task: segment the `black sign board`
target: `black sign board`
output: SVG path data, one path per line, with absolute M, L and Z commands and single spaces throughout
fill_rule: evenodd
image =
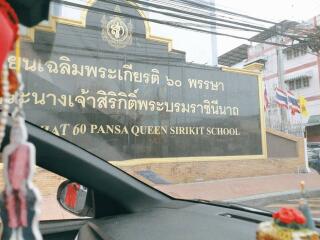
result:
M 28 120 L 58 135 L 107 160 L 156 159 L 160 162 L 164 159 L 170 158 L 178 160 L 184 158 L 204 159 L 230 157 L 262 157 L 265 153 L 261 101 L 261 88 L 257 75 L 228 71 L 201 65 L 186 63 L 184 52 L 168 49 L 168 42 L 150 36 L 148 25 L 142 19 L 141 13 L 119 1 L 119 5 L 115 5 L 98 2 L 94 4 L 94 8 L 87 13 L 85 28 L 68 24 L 57 23 L 55 32 L 36 30 L 33 42 L 24 42 L 22 46 L 22 61 L 23 77 L 26 84 L 23 98 Z M 14 68 L 14 56 L 10 60 Z

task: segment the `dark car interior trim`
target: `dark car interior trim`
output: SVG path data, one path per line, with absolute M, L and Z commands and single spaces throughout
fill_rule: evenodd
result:
M 95 189 L 97 202 L 95 206 L 98 214 L 97 218 L 102 212 L 103 216 L 135 212 L 140 210 L 154 207 L 165 202 L 170 201 L 170 197 L 154 189 L 101 159 L 71 143 L 30 123 L 27 123 L 30 142 L 34 143 L 36 147 L 36 161 L 37 165 L 69 179 L 84 185 L 89 188 Z M 8 126 L 6 135 L 9 136 L 10 126 Z M 4 141 L 4 146 L 8 141 L 8 137 Z M 85 184 L 83 181 L 85 178 Z
M 259 222 L 270 219 L 269 213 L 228 203 L 179 200 L 172 198 L 150 187 L 103 160 L 76 146 L 32 124 L 27 124 L 31 142 L 35 143 L 37 150 L 37 165 L 71 180 L 80 183 L 94 191 L 94 202 L 95 214 L 94 218 L 88 218 L 79 220 L 41 221 L 41 229 L 44 240 L 74 240 L 77 235 L 79 240 L 97 240 L 102 238 L 117 240 L 138 240 L 142 239 L 155 240 L 165 239 L 170 240 L 176 240 L 229 239 L 246 240 L 255 238 L 255 231 Z

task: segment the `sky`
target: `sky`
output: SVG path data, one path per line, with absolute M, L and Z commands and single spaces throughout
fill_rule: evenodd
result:
M 269 0 L 265 1 L 257 0 L 216 0 L 216 7 L 239 13 L 246 14 L 250 16 L 277 22 L 284 20 L 306 21 L 317 15 L 320 15 L 320 0 Z M 212 64 L 213 50 L 218 56 L 238 46 L 243 43 L 249 44 L 248 41 L 233 39 L 235 38 L 217 36 L 217 49 L 212 49 L 212 42 L 211 35 L 192 31 L 175 28 L 168 26 L 152 23 L 151 24 L 151 33 L 154 35 L 172 39 L 173 41 L 173 48 L 179 50 L 186 52 L 187 61 L 202 64 Z M 80 17 L 79 10 L 63 7 L 62 13 L 63 17 L 71 17 L 75 18 Z M 159 15 L 160 14 L 150 13 L 149 17 L 164 20 L 170 20 L 167 16 Z M 230 31 L 227 33 L 238 35 L 244 32 Z M 86 2 L 86 0 L 70 0 L 68 1 L 82 3 Z M 251 35 L 245 35 L 248 37 L 255 35 L 255 33 L 251 33 Z M 173 0 L 166 0 L 172 3 Z M 203 1 L 213 1 L 211 0 L 200 0 Z M 174 21 L 178 19 L 170 19 Z
M 243 13 L 251 16 L 269 20 L 277 22 L 284 20 L 305 21 L 317 15 L 320 15 L 320 0 L 270 0 L 266 1 L 242 0 L 216 0 L 216 5 L 221 8 L 231 10 L 237 12 Z M 224 38 L 218 37 L 218 49 L 219 55 L 235 47 L 238 41 L 230 38 Z
M 300 22 L 308 20 L 317 15 L 320 15 L 320 0 L 270 0 L 266 1 L 242 0 L 216 0 L 216 6 L 223 9 L 263 19 L 279 22 L 283 20 L 292 20 Z M 187 52 L 187 61 L 203 64 L 208 64 L 212 63 L 211 44 L 211 37 L 207 34 L 170 28 L 170 27 L 157 24 L 151 24 L 153 34 L 174 39 L 173 40 L 173 48 Z M 244 43 L 249 44 L 249 41 L 234 39 L 234 38 L 218 36 L 217 39 L 217 55 L 219 56 L 228 51 Z M 238 35 L 243 33 L 236 31 L 228 31 L 228 33 Z M 167 19 L 164 16 L 156 15 L 157 18 Z M 244 37 L 249 37 L 254 35 L 257 33 L 251 33 L 251 35 L 247 35 Z M 271 26 L 261 23 L 263 27 Z

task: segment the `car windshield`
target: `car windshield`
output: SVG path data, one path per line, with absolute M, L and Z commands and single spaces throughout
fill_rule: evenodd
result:
M 315 219 L 320 217 L 320 52 L 320 6 L 318 1 L 248 1 L 223 0 L 177 1 L 151 0 L 133 1 L 80 0 L 76 1 L 52 1 L 50 8 L 50 19 L 31 29 L 22 27 L 21 53 L 22 75 L 25 85 L 22 98 L 28 121 L 83 148 L 147 184 L 175 198 L 232 202 L 272 211 L 284 206 L 298 207 L 300 197 L 307 197 Z M 9 68 L 16 69 L 15 55 L 9 56 Z M 9 102 L 15 102 L 13 95 Z

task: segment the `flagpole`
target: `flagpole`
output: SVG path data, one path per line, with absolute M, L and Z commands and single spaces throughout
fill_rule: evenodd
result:
M 289 106 L 288 99 L 288 92 L 278 87 L 274 90 L 276 90 L 276 101 L 280 108 L 280 130 L 284 132 L 289 132 L 287 131 L 288 119 L 288 110 Z M 283 109 L 284 108 L 286 109 Z
M 305 173 L 310 173 L 311 171 L 310 167 L 309 166 L 308 154 L 307 147 L 307 137 L 306 126 L 301 122 L 303 122 L 303 118 L 302 117 L 303 111 L 305 111 L 306 110 L 302 109 L 301 97 L 299 97 L 300 113 L 300 120 L 303 133 L 304 145 L 304 151 L 305 157 L 304 155 L 305 160 L 304 158 L 305 164 Z
M 311 173 L 311 170 L 309 166 L 308 156 L 307 147 L 307 139 L 308 138 L 304 137 L 304 148 L 305 160 L 304 158 L 305 162 L 305 173 Z
M 287 133 L 293 134 L 292 133 L 291 131 L 292 127 L 292 114 L 290 112 L 291 108 L 290 110 L 289 100 L 287 97 L 288 103 L 288 107 L 286 112 L 288 121 L 287 122 Z
M 303 123 L 302 112 L 300 107 L 300 124 L 302 131 L 304 137 L 306 137 L 304 124 Z
M 286 85 L 284 79 L 285 72 L 284 70 L 283 51 L 283 47 L 277 47 L 276 51 L 277 57 L 277 66 L 278 84 L 279 86 L 282 90 L 286 90 Z M 281 130 L 285 132 L 285 125 L 286 125 L 288 120 L 287 117 L 287 111 L 281 108 L 280 110 Z M 277 42 L 279 43 L 283 43 L 284 40 L 282 36 L 278 35 L 280 36 L 277 36 Z M 282 32 L 282 25 L 278 25 L 280 26 L 277 26 L 279 32 Z

